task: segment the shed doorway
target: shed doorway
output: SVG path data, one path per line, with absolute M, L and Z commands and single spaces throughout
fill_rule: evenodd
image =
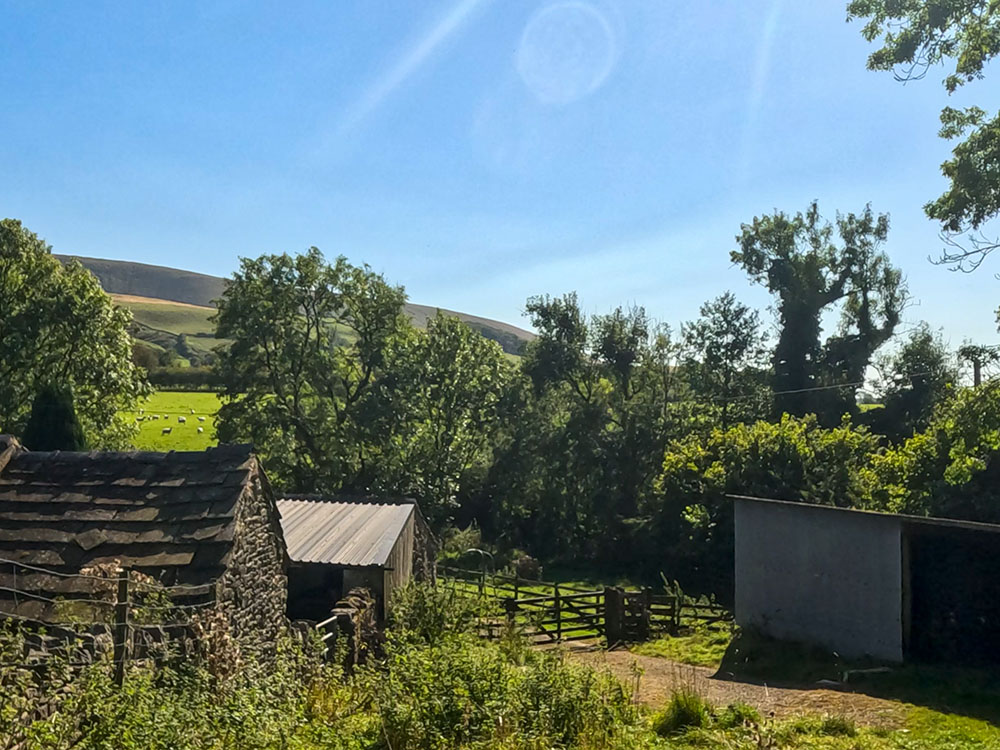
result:
M 911 523 L 904 526 L 904 607 L 903 611 L 904 645 L 907 655 L 923 661 L 974 664 L 1000 664 L 1000 535 L 986 531 L 957 527 L 945 527 Z

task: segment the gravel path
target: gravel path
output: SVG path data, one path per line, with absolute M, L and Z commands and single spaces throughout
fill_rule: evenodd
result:
M 651 707 L 659 707 L 667 701 L 674 690 L 686 686 L 693 687 L 714 705 L 722 706 L 739 701 L 752 705 L 764 716 L 772 715 L 779 718 L 809 714 L 845 716 L 862 725 L 892 728 L 902 725 L 907 708 L 901 703 L 840 689 L 812 686 L 778 688 L 756 683 L 737 681 L 716 675 L 716 669 L 689 666 L 658 657 L 637 655 L 625 650 L 605 651 L 578 646 L 566 648 L 567 657 L 600 668 L 607 668 L 626 684 L 634 687 L 638 679 L 638 701 Z

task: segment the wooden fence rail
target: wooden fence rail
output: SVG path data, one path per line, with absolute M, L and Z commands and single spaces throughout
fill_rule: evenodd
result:
M 484 616 L 481 631 L 485 637 L 498 637 L 505 627 L 516 627 L 534 643 L 542 643 L 604 638 L 609 644 L 639 641 L 661 635 L 675 635 L 694 628 L 730 627 L 732 620 L 731 612 L 706 599 L 695 600 L 678 593 L 658 593 L 649 588 L 630 590 L 619 587 L 606 587 L 590 590 L 563 584 L 527 580 L 516 577 L 441 566 L 439 572 L 442 582 L 459 591 L 498 603 L 497 616 Z

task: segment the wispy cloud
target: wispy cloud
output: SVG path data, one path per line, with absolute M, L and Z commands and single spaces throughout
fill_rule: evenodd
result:
M 751 164 L 752 142 L 756 134 L 757 123 L 765 95 L 778 23 L 781 15 L 783 0 L 772 0 L 771 4 L 763 25 L 757 46 L 750 89 L 744 122 L 740 171 L 741 182 L 748 178 Z
M 476 9 L 489 0 L 460 0 L 387 70 L 381 75 L 347 111 L 335 128 L 334 137 L 339 139 L 353 131 L 411 77 L 424 66 L 437 50 L 465 24 Z

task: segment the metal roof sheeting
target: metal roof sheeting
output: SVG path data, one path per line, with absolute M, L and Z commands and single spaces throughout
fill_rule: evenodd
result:
M 393 547 L 414 511 L 413 504 L 386 504 L 347 502 L 332 500 L 279 499 L 277 504 L 289 557 L 293 562 L 321 563 L 354 567 L 385 566 Z

